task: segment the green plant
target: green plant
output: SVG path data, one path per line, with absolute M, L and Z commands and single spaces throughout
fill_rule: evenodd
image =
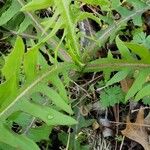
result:
M 125 95 L 119 86 L 112 86 L 114 87 L 105 88 L 100 94 L 100 103 L 104 109 L 105 108 L 106 108 L 110 106 L 114 106 L 115 104 L 124 103 L 124 95 Z
M 94 54 L 95 57 L 96 51 L 98 51 L 100 46 L 101 48 L 108 40 L 111 42 L 113 41 L 116 35 L 117 34 L 123 29 L 125 29 L 129 21 L 132 20 L 132 23 L 137 26 L 142 26 L 142 15 L 145 11 L 149 9 L 149 1 L 147 0 L 145 2 L 141 0 L 131 0 L 133 1 L 127 0 L 126 1 L 114 0 L 110 1 L 106 0 L 101 0 L 99 5 L 102 6 L 102 5 L 106 6 L 107 4 L 107 9 L 105 9 L 106 13 L 106 15 L 101 15 L 97 16 L 100 17 L 103 22 L 103 24 L 102 29 L 98 32 L 96 34 L 96 42 L 95 42 L 86 48 L 87 50 L 83 56 L 84 57 L 89 57 L 92 59 Z M 90 2 L 90 4 L 96 4 L 97 6 L 97 1 L 91 0 L 84 0 L 84 2 Z M 115 17 L 114 15 L 114 10 L 117 12 Z
M 10 130 L 10 126 L 6 123 L 13 121 L 12 118 L 16 118 L 20 113 L 24 112 L 38 118 L 42 120 L 49 126 L 61 124 L 59 125 L 70 125 L 78 123 L 74 119 L 58 111 L 62 110 L 70 114 L 74 113 L 69 105 L 69 100 L 64 86 L 62 82 L 59 77 L 60 72 L 64 72 L 61 69 L 67 68 L 64 70 L 72 69 L 75 67 L 71 64 L 62 63 L 57 68 L 53 66 L 49 67 L 42 57 L 37 48 L 33 48 L 29 49 L 25 54 L 24 51 L 24 45 L 22 39 L 18 37 L 14 48 L 10 54 L 5 58 L 5 64 L 2 69 L 2 76 L 4 77 L 3 82 L 0 86 L 0 96 L 1 102 L 0 127 L 1 133 L 0 137 L 0 141 L 8 144 L 16 148 L 26 149 L 39 149 L 32 141 L 28 139 L 23 135 L 18 135 L 14 133 Z M 38 99 L 43 96 L 45 96 L 46 101 L 41 103 Z M 34 93 L 39 93 L 38 98 L 34 98 Z M 54 86 L 55 87 L 49 87 L 49 82 Z M 47 103 L 47 106 L 46 106 L 42 103 Z M 25 116 L 24 119 L 28 119 Z M 12 140 L 6 140 L 7 138 Z M 54 103 L 56 107 L 53 106 Z
M 146 33 L 142 32 L 144 31 L 139 30 L 135 30 L 133 33 L 133 42 L 141 44 L 148 48 L 150 48 L 149 44 L 150 40 L 150 36 L 146 36 Z
M 114 59 L 110 51 L 108 57 L 99 59 L 93 61 L 88 64 L 84 71 L 86 72 L 100 71 L 104 71 L 104 75 L 105 73 L 108 77 L 112 71 L 119 71 L 107 82 L 106 86 L 112 85 L 113 84 L 122 80 L 128 76 L 132 76 L 136 79 L 135 80 L 133 84 L 129 90 L 125 98 L 126 101 L 136 95 L 135 100 L 139 100 L 145 96 L 149 95 L 148 88 L 149 88 L 149 84 L 147 84 L 149 80 L 150 68 L 149 70 L 150 65 L 150 61 L 149 59 L 150 55 L 150 51 L 145 47 L 142 45 L 134 43 L 127 43 L 122 42 L 117 36 L 116 41 L 116 43 L 120 52 L 121 56 L 121 59 Z M 140 58 L 140 60 L 136 57 L 139 56 Z M 129 50 L 130 48 L 131 52 Z
M 0 58 L 1 81 L 0 88 L 0 146 L 4 149 L 21 149 L 26 150 L 31 149 L 35 150 L 40 148 L 35 143 L 43 139 L 48 140 L 48 136 L 55 125 L 65 125 L 69 126 L 77 123 L 77 121 L 71 117 L 73 113 L 67 89 L 64 84 L 64 81 L 68 81 L 68 78 L 75 78 L 77 71 L 81 77 L 84 73 L 97 72 L 103 71 L 104 77 L 107 82 L 104 90 L 101 94 L 101 98 L 102 102 L 105 107 L 112 106 L 116 103 L 124 102 L 135 96 L 135 100 L 139 100 L 150 95 L 149 74 L 150 76 L 150 52 L 147 45 L 147 40 L 143 43 L 139 42 L 135 35 L 132 42 L 123 42 L 118 35 L 122 29 L 126 29 L 130 20 L 134 24 L 132 25 L 142 27 L 142 14 L 149 9 L 149 1 L 139 0 L 128 0 L 124 1 L 116 0 L 102 0 L 98 1 L 92 0 L 77 0 L 73 2 L 70 0 L 27 0 L 27 3 L 21 0 L 8 0 L 0 10 L 0 26 L 4 36 L 14 47 L 9 55 L 3 54 L 4 56 Z M 101 30 L 95 34 L 97 35 L 85 36 L 92 44 L 86 47 L 82 47 L 80 43 L 80 39 L 83 35 L 78 26 L 79 22 L 90 19 L 96 23 Z M 111 43 L 115 40 L 119 53 L 120 59 L 113 56 L 110 49 L 106 58 L 100 58 L 95 60 L 96 52 L 100 48 L 104 47 L 106 42 Z M 107 88 L 127 77 L 134 78 L 134 82 L 127 94 L 124 101 L 120 88 L 117 86 Z M 80 5 L 84 3 L 90 6 L 100 6 L 100 13 L 96 12 L 85 12 L 80 9 Z M 35 14 L 40 14 L 40 9 L 51 9 L 52 14 L 45 18 L 41 18 Z M 12 130 L 13 123 L 19 124 L 23 129 L 17 133 Z M 116 94 L 111 96 L 113 101 L 108 100 L 110 93 Z M 41 122 L 40 127 L 36 126 L 35 121 Z M 111 72 L 115 72 L 115 75 L 110 79 Z M 47 54 L 48 58 L 43 57 L 43 54 Z M 16 37 L 9 35 L 19 35 L 15 41 Z M 60 30 L 62 33 L 58 36 L 57 34 Z M 24 37 L 25 45 L 21 37 Z M 70 71 L 74 74 L 70 77 Z M 41 134 L 41 129 L 45 133 Z M 142 35 L 144 40 L 145 41 L 145 36 Z M 33 124 L 36 128 L 33 129 Z M 5 64 L 3 58 L 5 58 Z

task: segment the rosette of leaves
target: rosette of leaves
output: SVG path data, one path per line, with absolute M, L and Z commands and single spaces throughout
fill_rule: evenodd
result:
M 5 57 L 5 63 L 1 70 L 2 74 L 2 81 L 0 85 L 0 143 L 4 143 L 11 146 L 16 149 L 29 150 L 39 150 L 38 146 L 29 138 L 32 137 L 37 142 L 33 133 L 38 133 L 38 130 L 42 130 L 39 127 L 36 132 L 34 130 L 29 132 L 32 132 L 32 136 L 27 134 L 22 134 L 22 132 L 18 134 L 13 131 L 12 130 L 11 122 L 18 121 L 16 122 L 21 123 L 21 126 L 26 126 L 25 124 L 29 118 L 28 116 L 32 116 L 44 122 L 43 124 L 47 125 L 46 129 L 44 126 L 43 131 L 47 132 L 47 128 L 49 126 L 48 132 L 54 125 L 72 125 L 77 123 L 73 118 L 68 115 L 74 114 L 69 103 L 69 99 L 67 95 L 67 92 L 63 83 L 60 76 L 64 70 L 75 69 L 75 65 L 64 63 L 60 63 L 59 66 L 49 66 L 44 58 L 41 54 L 36 46 L 27 50 L 25 53 L 25 47 L 22 40 L 19 36 L 16 41 L 15 45 L 12 51 L 9 55 Z M 27 114 L 25 118 L 22 114 Z M 20 120 L 21 116 L 23 120 Z

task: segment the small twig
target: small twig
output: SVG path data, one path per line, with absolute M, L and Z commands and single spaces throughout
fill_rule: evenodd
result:
M 71 80 L 72 84 L 73 83 L 83 91 L 86 93 L 89 98 L 92 98 L 86 90 L 75 82 L 76 81 Z
M 129 124 L 137 126 L 148 127 L 150 127 L 150 125 L 146 124 L 142 124 L 134 123 L 129 123 L 119 122 L 109 121 L 110 123 L 120 125 L 124 125 L 122 124 L 126 125 L 130 125 Z
M 76 104 L 71 107 L 73 108 L 77 106 L 77 105 L 81 103 L 81 101 L 85 99 L 87 95 L 83 95 L 80 99 Z
M 78 134 L 79 124 L 76 124 L 75 126 L 74 137 L 75 141 L 74 139 L 73 142 L 73 149 L 76 150 L 77 150 L 76 146 L 77 147 L 76 143 L 76 139 L 75 139 L 76 137 L 77 132 Z M 81 116 L 79 109 L 77 112 L 76 119 L 79 123 L 79 121 Z
M 27 127 L 23 133 L 25 135 L 27 135 L 28 131 L 29 133 L 30 127 L 31 129 L 36 120 L 36 117 L 33 117 L 30 123 Z
M 39 39 L 37 37 L 29 34 L 23 33 L 19 33 L 15 31 L 11 30 L 9 30 L 5 31 L 0 29 L 1 32 L 3 32 L 14 35 L 18 35 L 24 38 L 37 39 Z
M 146 109 L 150 109 L 150 107 L 142 107 L 139 109 L 131 110 L 131 114 L 132 113 L 139 111 L 140 109 L 144 109 L 144 110 Z
M 69 131 L 68 138 L 66 148 L 66 150 L 69 150 L 70 139 L 71 135 L 71 128 L 69 126 L 68 133 Z
M 119 150 L 122 150 L 123 145 L 125 137 L 124 135 L 121 143 L 120 148 Z
M 103 75 L 100 75 L 94 78 L 92 76 L 92 80 L 90 80 L 90 81 L 85 83 L 82 87 L 84 87 L 90 84 L 103 77 Z

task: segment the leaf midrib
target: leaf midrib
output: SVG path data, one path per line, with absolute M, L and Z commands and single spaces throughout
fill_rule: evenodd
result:
M 66 64 L 67 63 L 64 63 L 60 64 L 57 68 L 55 67 L 50 67 L 49 70 L 48 70 L 44 72 L 39 76 L 31 83 L 23 86 L 20 91 L 18 95 L 0 114 L 0 118 L 2 118 L 2 120 L 7 118 L 13 111 L 14 108 L 15 110 L 14 106 L 18 103 L 20 99 L 24 96 L 33 88 L 39 83 L 42 81 L 52 73 L 53 73 L 58 70 L 60 73 L 60 70 L 64 69 Z M 67 68 L 72 67 L 70 68 L 74 68 L 76 67 L 72 64 L 67 64 Z
M 118 22 L 115 22 L 114 24 L 104 31 L 103 35 L 102 33 L 101 35 L 98 39 L 97 41 L 104 42 L 100 45 L 104 45 L 103 44 L 109 37 L 113 32 L 118 30 L 123 23 L 138 15 L 143 13 L 148 10 L 150 6 L 148 6 L 142 9 L 138 10 L 137 10 L 132 13 L 128 16 L 123 18 Z M 87 47 L 87 51 L 88 50 L 84 55 L 84 56 L 88 56 L 86 55 L 89 54 L 91 58 L 93 55 L 94 54 L 96 53 L 93 53 L 93 49 L 95 49 L 94 52 L 98 50 L 100 48 L 98 47 L 97 47 L 96 43 L 92 43 L 91 45 Z

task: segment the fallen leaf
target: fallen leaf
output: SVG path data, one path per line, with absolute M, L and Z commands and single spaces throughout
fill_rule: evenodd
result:
M 150 150 L 149 137 L 148 132 L 147 134 L 146 127 L 142 125 L 144 125 L 144 109 L 141 108 L 138 113 L 137 116 L 135 123 L 131 123 L 130 120 L 129 115 L 127 118 L 127 123 L 126 128 L 122 131 L 121 131 L 124 136 L 128 137 L 128 138 L 137 142 L 142 145 L 145 150 Z
M 134 80 L 129 78 L 126 78 L 120 81 L 120 82 L 122 90 L 123 90 L 126 94 L 132 85 Z

